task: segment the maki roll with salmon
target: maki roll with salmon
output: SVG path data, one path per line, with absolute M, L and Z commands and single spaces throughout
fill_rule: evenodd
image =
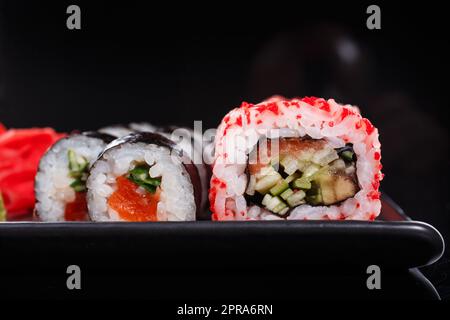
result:
M 95 132 L 85 132 L 87 133 L 73 134 L 60 140 L 51 147 L 44 155 L 40 161 L 37 174 L 35 180 L 35 191 L 36 201 L 35 212 L 40 220 L 53 222 L 62 221 L 78 221 L 89 220 L 86 201 L 86 183 L 90 167 L 104 149 L 108 143 L 114 140 L 112 136 Z
M 98 131 L 107 133 L 119 138 L 132 133 L 147 132 L 160 134 L 169 139 L 175 142 L 185 155 L 192 160 L 196 167 L 199 175 L 201 187 L 201 199 L 199 215 L 196 217 L 204 220 L 209 219 L 209 215 L 207 211 L 208 205 L 208 196 L 209 182 L 211 175 L 211 171 L 210 166 L 205 163 L 203 159 L 203 154 L 204 146 L 211 143 L 204 140 L 201 132 L 197 132 L 189 128 L 170 125 L 171 126 L 156 126 L 147 122 L 140 122 L 138 123 L 131 123 L 127 125 L 116 125 L 102 128 Z
M 116 140 L 109 145 L 92 167 L 87 183 L 88 193 L 87 197 L 90 216 L 93 221 L 188 221 L 195 220 L 201 204 L 201 185 L 197 168 L 192 162 L 173 141 L 157 133 L 143 132 L 129 135 Z
M 318 220 L 374 220 L 379 214 L 381 209 L 379 184 L 382 177 L 380 160 L 381 156 L 377 130 L 368 119 L 363 118 L 356 107 L 339 104 L 332 99 L 328 100 L 312 97 L 288 100 L 277 97 L 255 105 L 244 103 L 226 115 L 219 126 L 215 142 L 215 158 L 209 196 L 213 220 L 252 220 L 285 219 Z

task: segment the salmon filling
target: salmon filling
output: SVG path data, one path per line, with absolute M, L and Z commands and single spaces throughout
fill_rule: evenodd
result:
M 267 143 L 260 144 L 250 155 L 247 169 L 249 176 L 249 180 L 246 191 L 246 195 L 250 201 L 263 206 L 268 210 L 280 216 L 287 216 L 290 209 L 303 204 L 308 204 L 313 206 L 332 205 L 354 196 L 359 189 L 356 174 L 356 157 L 351 145 L 338 149 L 333 149 L 324 139 L 316 140 L 309 138 L 282 138 L 277 141 L 278 149 L 273 140 L 267 140 Z
M 121 219 L 128 221 L 142 222 L 145 221 L 157 221 L 157 206 L 160 198 L 161 188 L 159 187 L 160 183 L 160 178 L 151 178 L 149 175 L 149 168 L 146 164 L 137 166 L 126 175 L 117 177 L 116 182 L 117 188 L 115 192 L 108 198 L 108 206 L 117 212 Z

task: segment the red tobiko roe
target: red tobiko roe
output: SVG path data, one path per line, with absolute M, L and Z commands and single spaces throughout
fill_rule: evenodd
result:
M 34 190 L 34 180 L 40 159 L 49 147 L 66 135 L 58 133 L 51 128 L 7 129 L 0 123 L 0 192 L 2 193 L 6 209 L 8 214 L 8 218 L 13 218 L 18 215 L 29 214 L 32 212 L 35 203 Z

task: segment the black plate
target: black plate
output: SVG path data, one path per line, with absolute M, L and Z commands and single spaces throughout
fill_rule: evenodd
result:
M 0 251 L 3 257 L 9 256 L 11 258 L 2 260 L 8 264 L 48 264 L 57 257 L 71 257 L 74 261 L 89 259 L 90 264 L 103 264 L 108 261 L 115 266 L 133 263 L 143 267 L 146 263 L 153 264 L 156 259 L 160 265 L 171 264 L 171 257 L 177 256 L 179 261 L 189 261 L 189 265 L 209 265 L 213 263 L 225 266 L 252 264 L 275 265 L 282 263 L 303 265 L 316 264 L 320 265 L 333 264 L 376 264 L 397 267 L 410 268 L 431 264 L 441 257 L 444 249 L 444 242 L 438 231 L 428 224 L 411 220 L 388 198 L 384 196 L 382 214 L 375 222 L 355 221 L 273 221 L 251 222 L 213 222 L 209 221 L 161 223 L 92 223 L 88 222 L 72 223 L 9 222 L 0 224 Z M 48 257 L 36 261 L 35 256 Z M 150 256 L 155 259 L 142 259 L 143 256 Z M 16 258 L 20 252 L 20 259 Z
M 60 223 L 10 222 L 0 224 L 0 298 L 90 298 L 134 298 L 155 300 L 202 301 L 218 301 L 222 303 L 231 299 L 252 299 L 261 303 L 265 301 L 319 299 L 417 299 L 439 299 L 435 289 L 414 267 L 434 263 L 442 254 L 444 246 L 440 233 L 428 224 L 412 221 L 385 197 L 382 212 L 375 222 L 339 221 L 189 222 L 171 223 Z M 368 265 L 376 264 L 382 269 L 382 290 L 368 290 L 366 284 Z M 82 290 L 68 290 L 66 286 L 68 265 L 78 265 L 82 271 Z M 294 296 L 285 293 L 295 292 Z

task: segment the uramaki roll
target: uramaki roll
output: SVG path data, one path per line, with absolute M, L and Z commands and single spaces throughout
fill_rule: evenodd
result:
M 174 142 L 157 133 L 143 132 L 131 134 L 115 140 L 109 145 L 93 165 L 87 183 L 88 193 L 87 197 L 90 217 L 94 221 L 188 221 L 195 220 L 197 212 L 200 208 L 201 194 L 201 185 L 197 168 L 182 152 Z
M 364 220 L 374 220 L 379 214 L 381 209 L 379 183 L 382 177 L 380 160 L 381 156 L 377 130 L 368 119 L 363 118 L 356 107 L 338 104 L 332 99 L 328 100 L 312 97 L 288 100 L 277 97 L 255 105 L 244 103 L 238 108 L 232 110 L 222 120 L 215 139 L 215 158 L 209 196 L 213 220 L 258 220 L 262 219 L 341 220 L 353 219 Z

